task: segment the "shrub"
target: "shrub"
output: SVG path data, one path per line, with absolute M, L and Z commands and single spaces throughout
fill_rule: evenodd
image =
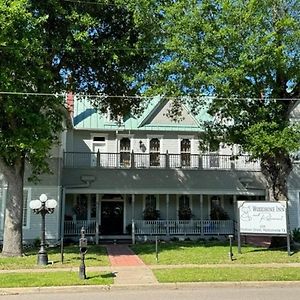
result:
M 160 215 L 160 214 L 159 210 L 157 210 L 152 207 L 146 207 L 144 211 L 143 212 L 143 216 L 144 220 L 155 220 L 159 219 Z
M 179 209 L 178 214 L 179 220 L 190 220 L 192 217 L 192 212 L 190 208 L 185 206 Z
M 228 220 L 230 219 L 227 212 L 220 206 L 216 206 L 211 210 L 210 215 L 211 220 Z

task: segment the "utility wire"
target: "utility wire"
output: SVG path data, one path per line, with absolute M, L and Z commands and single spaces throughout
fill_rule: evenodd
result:
M 95 2 L 88 1 L 74 0 L 64 0 L 62 1 L 68 2 L 81 4 L 85 4 L 100 5 L 115 6 L 117 5 L 113 3 L 104 2 L 100 1 L 102 2 L 99 1 Z
M 159 96 L 164 99 L 174 100 L 179 99 L 194 100 L 192 99 L 199 100 L 203 99 L 212 100 L 226 101 L 229 100 L 245 100 L 262 101 L 266 100 L 287 101 L 300 101 L 300 98 L 262 98 L 240 97 L 219 97 L 200 95 L 198 96 Z M 87 94 L 77 93 L 79 94 L 74 94 L 74 96 L 90 98 L 109 98 L 138 99 L 152 99 L 156 96 L 150 96 L 128 95 L 116 95 L 94 94 Z M 0 94 L 6 95 L 41 96 L 66 97 L 68 93 L 48 93 L 26 92 L 18 92 L 0 91 Z

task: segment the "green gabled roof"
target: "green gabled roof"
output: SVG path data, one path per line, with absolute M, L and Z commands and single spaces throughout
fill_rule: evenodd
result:
M 169 119 L 164 115 L 163 115 L 161 111 L 166 105 L 168 101 L 163 100 L 159 97 L 155 97 L 147 102 L 147 106 L 139 116 L 131 116 L 127 118 L 120 124 L 114 121 L 108 120 L 105 114 L 96 111 L 96 109 L 92 106 L 87 97 L 75 96 L 74 103 L 74 109 L 73 124 L 75 129 L 96 130 L 115 130 L 120 129 L 127 130 L 172 131 L 202 131 L 201 121 L 209 120 L 210 118 L 205 109 L 201 110 L 198 116 L 192 116 L 188 109 L 184 106 L 183 108 L 188 117 L 190 122 L 186 124 L 184 122 L 176 122 Z

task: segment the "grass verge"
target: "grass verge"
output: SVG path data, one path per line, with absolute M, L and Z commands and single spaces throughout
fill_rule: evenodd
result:
M 30 273 L 16 273 L 0 274 L 0 288 L 9 287 L 36 287 L 59 286 L 87 285 L 109 285 L 113 283 L 113 275 L 110 273 L 88 272 L 86 280 L 80 280 L 77 272 L 71 272 L 61 271 L 59 272 L 52 272 Z
M 300 252 L 294 252 L 292 256 L 287 255 L 286 249 L 276 250 L 271 250 L 247 245 L 242 247 L 242 254 L 238 254 L 237 246 L 232 247 L 235 260 L 231 262 L 229 258 L 229 242 L 224 242 L 215 241 L 211 242 L 173 242 L 167 243 L 163 242 L 159 243 L 158 263 L 156 260 L 155 251 L 155 244 L 151 243 L 145 244 L 137 244 L 132 246 L 132 250 L 147 264 L 174 264 L 178 265 L 185 264 L 248 264 L 271 263 L 295 263 L 300 262 Z
M 61 256 L 59 247 L 55 248 L 51 248 L 47 249 L 48 257 L 49 261 L 53 261 L 53 264 L 49 264 L 46 268 L 52 268 L 77 267 L 80 263 L 80 259 L 79 250 L 78 246 L 67 246 L 64 250 L 64 264 L 61 263 Z M 0 270 L 7 269 L 21 269 L 36 268 L 40 268 L 42 267 L 37 265 L 37 255 L 38 249 L 33 249 L 25 252 L 23 257 L 4 257 L 0 255 Z M 109 266 L 109 261 L 107 255 L 106 249 L 104 247 L 97 245 L 92 245 L 88 247 L 88 251 L 85 257 L 85 263 L 87 267 L 92 266 Z
M 300 281 L 300 268 L 293 267 L 275 268 L 264 268 L 248 267 L 238 268 L 234 268 L 190 268 L 168 269 L 153 270 L 156 277 L 160 283 L 190 282 L 230 282 L 253 281 Z

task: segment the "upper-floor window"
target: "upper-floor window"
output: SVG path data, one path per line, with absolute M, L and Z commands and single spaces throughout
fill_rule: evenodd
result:
M 186 139 L 182 139 L 180 144 L 181 162 L 181 166 L 190 166 L 191 164 L 191 143 L 190 139 L 188 139 L 184 138 Z
M 131 145 L 130 140 L 128 137 L 123 137 L 120 141 L 120 164 L 123 166 L 129 166 L 130 164 L 130 149 Z
M 157 138 L 152 138 L 150 141 L 150 166 L 160 166 L 160 140 Z

